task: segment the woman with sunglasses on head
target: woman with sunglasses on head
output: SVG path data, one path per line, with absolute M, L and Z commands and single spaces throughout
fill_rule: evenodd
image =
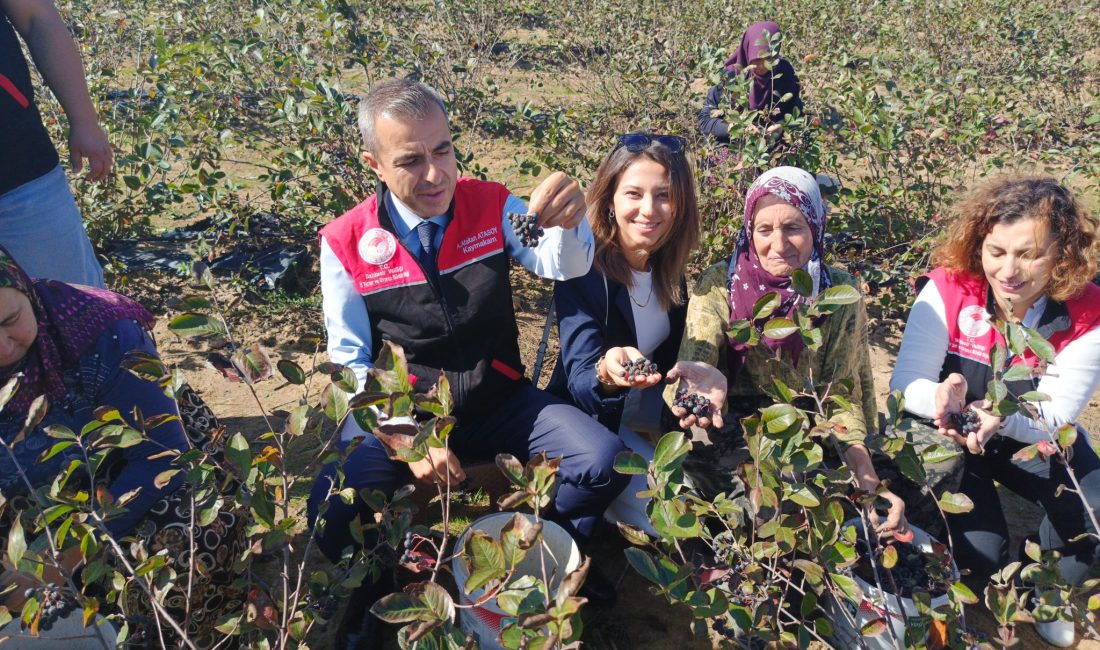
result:
M 812 279 L 812 295 L 839 284 L 860 287 L 851 275 L 825 264 L 825 207 L 814 175 L 795 167 L 777 167 L 759 176 L 747 192 L 743 224 L 731 256 L 707 269 L 697 281 L 688 306 L 684 338 L 679 353 L 679 364 L 698 364 L 717 368 L 721 383 L 699 382 L 699 377 L 686 377 L 689 390 L 720 397 L 711 404 L 717 410 L 726 400 L 725 427 L 718 417 L 706 440 L 697 440 L 683 467 L 686 474 L 705 499 L 722 492 L 731 495 L 744 494 L 737 470 L 749 459 L 739 421 L 775 401 L 766 394 L 776 378 L 791 387 L 849 380 L 853 387 L 847 399 L 857 407 L 852 411 L 835 407 L 829 418 L 845 433 L 836 439 L 861 490 L 874 491 L 880 482 L 863 441 L 878 423 L 867 338 L 867 317 L 863 299 L 842 307 L 815 323 L 823 342 L 817 350 L 807 348 L 798 333 L 776 340 L 761 335 L 761 345 L 749 347 L 727 337 L 732 321 L 751 320 L 755 303 L 767 294 L 776 294 L 781 303 L 772 316 L 790 318 L 804 298 L 793 289 L 792 274 L 802 268 Z M 906 534 L 908 529 L 903 501 L 889 491 L 881 494 L 889 506 L 887 516 L 875 524 L 879 535 Z M 672 409 L 684 426 L 707 425 L 678 407 Z M 670 403 L 678 387 L 670 385 L 664 396 Z
M 1097 272 L 1100 249 L 1096 221 L 1063 185 L 1050 178 L 1008 178 L 985 184 L 959 205 L 956 218 L 932 260 L 938 267 L 918 280 L 919 294 L 908 317 L 890 388 L 903 391 L 907 412 L 928 419 L 951 448 L 956 442 L 963 450 L 960 490 L 976 504 L 971 512 L 947 515 L 957 562 L 977 576 L 986 577 L 1008 563 L 1008 528 L 994 481 L 1043 507 L 1046 515 L 1039 530 L 1041 548 L 1061 550 L 1060 573 L 1071 584 L 1080 583 L 1095 560 L 1097 545 L 1091 521 L 1080 499 L 1085 498 L 1094 510 L 1100 509 L 1100 461 L 1089 443 L 1089 436 L 1079 428 L 1068 462 L 1082 485 L 1082 495 L 1059 487 L 1072 485 L 1061 458 L 1015 459 L 1016 452 L 1049 437 L 1048 432 L 1076 422 L 1100 383 L 1100 288 L 1090 282 Z M 994 325 L 1011 321 L 1032 329 L 1048 341 L 1054 352 L 1054 361 L 1043 365 L 1032 353 L 1006 358 L 1004 369 L 1029 365 L 1035 370 L 1020 379 L 1004 382 L 1014 396 L 1037 390 L 1050 398 L 1035 404 L 1039 416 L 1033 420 L 1021 412 L 1001 418 L 990 413 L 984 396 L 994 375 L 990 351 L 1005 340 Z M 1074 626 L 1070 619 L 1036 623 L 1039 634 L 1051 644 L 1066 647 L 1074 642 Z M 977 426 L 959 425 L 957 413 L 977 418 Z
M 694 179 L 682 137 L 635 132 L 623 135 L 601 163 L 587 195 L 588 216 L 596 243 L 594 263 L 587 276 L 557 283 L 555 290 L 561 353 L 548 389 L 568 399 L 612 430 L 621 433 L 627 445 L 644 455 L 648 446 L 636 433 L 661 433 L 663 405 L 657 385 L 674 364 L 684 326 L 686 293 L 685 272 L 689 256 L 698 243 L 700 226 Z M 627 486 L 609 515 L 650 530 L 643 503 L 632 497 L 641 487 Z M 647 368 L 637 367 L 647 360 L 655 365 Z

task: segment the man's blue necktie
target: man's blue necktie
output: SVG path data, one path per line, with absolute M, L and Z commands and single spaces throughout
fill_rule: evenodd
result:
M 418 258 L 422 266 L 434 280 L 438 275 L 438 268 L 435 256 L 434 238 L 438 225 L 428 220 L 423 220 L 417 227 L 417 232 L 421 245 L 421 251 Z

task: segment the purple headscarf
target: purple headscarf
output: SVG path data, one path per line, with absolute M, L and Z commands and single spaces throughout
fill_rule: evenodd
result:
M 45 395 L 53 402 L 65 394 L 64 372 L 77 365 L 82 354 L 96 342 L 102 333 L 119 320 L 134 319 L 150 330 L 156 320 L 147 310 L 135 301 L 110 291 L 91 287 L 76 286 L 52 280 L 31 280 L 5 249 L 0 246 L 0 288 L 13 288 L 26 295 L 30 302 L 37 324 L 36 340 L 23 359 L 11 366 L 0 369 L 0 387 L 17 373 L 22 372 L 19 389 L 4 410 L 24 412 L 39 395 Z
M 786 87 L 793 80 L 793 74 L 784 74 L 773 80 L 771 70 L 759 77 L 752 72 L 751 63 L 754 59 L 762 58 L 764 54 L 770 51 L 769 39 L 773 39 L 782 31 L 776 23 L 769 21 L 762 21 L 750 25 L 744 32 L 739 46 L 725 63 L 726 69 L 735 76 L 740 75 L 753 81 L 748 98 L 749 108 L 754 110 L 769 109 L 774 102 L 773 95 L 781 97 L 790 90 Z
M 793 290 L 791 278 L 773 275 L 764 269 L 760 262 L 751 237 L 755 208 L 759 200 L 767 195 L 774 195 L 799 210 L 805 218 L 811 230 L 813 241 L 813 253 L 804 268 L 814 280 L 815 293 L 828 288 L 831 282 L 824 263 L 824 239 L 826 212 L 817 182 L 813 175 L 796 167 L 784 166 L 772 169 L 759 176 L 748 190 L 743 221 L 729 266 L 728 292 L 730 308 L 730 321 L 751 320 L 753 306 L 765 293 L 776 292 L 782 302 L 774 313 L 773 317 L 790 317 L 803 298 Z M 796 333 L 779 340 L 761 337 L 770 350 L 786 349 L 796 364 L 805 346 L 801 336 Z M 749 347 L 730 340 L 729 375 L 731 380 L 737 376 L 748 355 Z M 764 323 L 754 323 L 761 330 Z

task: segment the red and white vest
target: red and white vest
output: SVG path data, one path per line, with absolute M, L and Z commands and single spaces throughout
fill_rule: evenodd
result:
M 418 391 L 427 391 L 443 370 L 447 375 L 455 401 L 456 417 L 484 415 L 511 393 L 525 374 L 518 347 L 518 331 L 513 306 L 501 213 L 510 192 L 500 184 L 462 178 L 458 179 L 449 222 L 437 254 L 438 282 L 432 283 L 414 255 L 397 239 L 384 199 L 385 188 L 323 228 L 321 234 L 353 280 L 366 305 L 371 323 L 372 355 L 377 355 L 385 339 L 403 346 Z
M 918 279 L 917 286 L 918 291 L 928 280 L 934 283 L 944 302 L 948 339 L 948 348 L 940 376 L 941 382 L 949 373 L 958 372 L 966 378 L 968 386 L 967 402 L 983 399 L 993 375 L 990 356 L 996 342 L 1005 345 L 1004 338 L 992 326 L 993 303 L 988 284 L 985 278 L 967 273 L 938 268 Z M 1053 346 L 1056 354 L 1060 352 L 1071 342 L 1100 325 L 1100 287 L 1089 283 L 1080 295 L 1064 303 L 1049 299 L 1035 329 Z M 1009 390 L 1016 395 L 1033 389 L 1037 380 L 1028 379 L 1008 384 Z M 1024 355 L 1013 358 L 1010 363 L 1036 365 L 1039 360 L 1028 350 Z

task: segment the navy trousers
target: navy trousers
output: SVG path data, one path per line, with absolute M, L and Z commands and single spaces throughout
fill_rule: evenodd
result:
M 1064 576 L 1072 582 L 1078 582 L 1093 561 L 1096 543 L 1092 538 L 1069 542 L 1085 531 L 1095 532 L 1078 495 L 1068 491 L 1056 496 L 1059 484 L 1073 488 L 1064 465 L 1054 460 L 1016 461 L 1011 456 L 1027 445 L 1011 439 L 997 437 L 986 447 L 986 454 L 981 456 L 966 454 L 963 479 L 959 491 L 970 497 L 975 506 L 969 513 L 948 515 L 947 520 L 954 542 L 955 558 L 959 565 L 970 569 L 973 576 L 987 577 L 1008 563 L 1008 527 L 993 480 L 1043 508 L 1046 515 L 1039 529 L 1041 547 L 1045 549 L 1060 549 L 1064 556 L 1059 564 Z M 1079 429 L 1070 464 L 1081 484 L 1085 498 L 1094 510 L 1100 510 L 1100 460 L 1090 446 L 1088 433 Z
M 563 526 L 580 541 L 587 539 L 593 532 L 607 506 L 624 489 L 630 477 L 613 471 L 614 457 L 626 448 L 618 437 L 585 413 L 549 394 L 525 383 L 504 401 L 489 415 L 468 423 L 459 422 L 450 437 L 450 447 L 462 461 L 491 459 L 501 452 L 510 453 L 525 463 L 538 452 L 545 451 L 550 458 L 562 457 L 558 475 L 559 485 L 548 518 Z M 358 490 L 369 487 L 391 494 L 396 488 L 415 481 L 407 464 L 389 459 L 382 444 L 369 434 L 347 459 L 343 468 L 345 476 L 344 487 Z M 338 496 L 328 499 L 324 525 L 317 539 L 319 548 L 332 561 L 337 561 L 345 548 L 355 545 L 348 527 L 358 514 L 360 521 L 370 521 L 371 510 L 359 498 L 347 505 Z M 336 464 L 325 466 L 314 485 L 308 504 L 309 525 L 315 525 L 321 503 L 336 480 Z

